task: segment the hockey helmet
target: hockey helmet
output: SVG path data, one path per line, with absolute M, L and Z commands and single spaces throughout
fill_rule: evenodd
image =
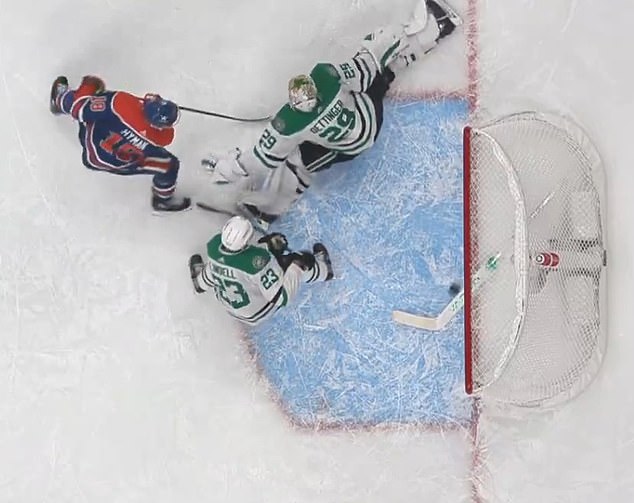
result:
M 237 252 L 242 250 L 246 247 L 254 232 L 253 226 L 249 220 L 241 216 L 234 216 L 228 220 L 222 228 L 221 237 L 221 241 L 222 247 L 231 252 Z
M 289 80 L 288 88 L 289 98 L 289 104 L 292 109 L 303 112 L 310 112 L 314 110 L 318 103 L 317 92 L 317 88 L 315 83 L 311 76 L 303 74 L 294 77 Z
M 180 116 L 180 110 L 174 102 L 167 100 L 156 94 L 146 94 L 143 100 L 143 110 L 146 120 L 154 127 L 160 129 L 170 127 L 176 124 Z

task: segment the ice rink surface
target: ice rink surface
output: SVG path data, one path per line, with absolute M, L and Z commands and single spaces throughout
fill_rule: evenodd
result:
M 309 427 L 349 427 L 420 423 L 433 427 L 463 425 L 471 421 L 471 401 L 464 393 L 464 341 L 461 315 L 441 335 L 395 324 L 390 314 L 397 308 L 419 313 L 438 313 L 452 299 L 447 287 L 463 275 L 462 190 L 462 128 L 468 116 L 469 103 L 465 98 L 426 100 L 411 98 L 387 101 L 380 138 L 372 149 L 352 161 L 317 174 L 310 188 L 293 209 L 272 227 L 283 232 L 295 248 L 309 248 L 318 239 L 331 249 L 337 281 L 305 289 L 294 309 L 281 310 L 276 317 L 249 333 L 262 368 L 295 423 Z
M 167 218 L 150 215 L 148 178 L 121 178 L 90 172 L 81 166 L 75 126 L 68 118 L 51 117 L 47 105 L 50 82 L 58 74 L 67 74 L 74 85 L 87 72 L 103 76 L 110 88 L 141 94 L 152 90 L 185 105 L 244 115 L 268 114 L 284 101 L 287 78 L 319 61 L 344 59 L 355 51 L 361 37 L 377 26 L 406 19 L 414 3 L 404 0 L 205 2 L 92 0 L 1 2 L 0 7 L 0 114 L 2 118 L 0 203 L 0 502 L 362 502 L 366 503 L 479 502 L 628 502 L 634 500 L 634 398 L 628 389 L 634 375 L 630 307 L 634 240 L 629 192 L 633 184 L 627 138 L 634 105 L 630 65 L 634 6 L 618 1 L 561 0 L 455 0 L 468 25 L 395 84 L 390 106 L 442 106 L 443 101 L 464 99 L 473 106 L 472 120 L 486 119 L 505 112 L 533 109 L 566 113 L 583 125 L 603 156 L 608 181 L 609 259 L 609 348 L 602 372 L 585 394 L 555 412 L 532 417 L 496 418 L 484 402 L 479 421 L 437 422 L 417 412 L 402 422 L 379 415 L 362 426 L 336 420 L 337 428 L 304 427 L 293 419 L 280 401 L 280 391 L 250 338 L 208 297 L 193 296 L 185 262 L 220 228 L 224 218 L 196 211 Z M 182 117 L 173 151 L 182 160 L 181 190 L 204 199 L 206 176 L 197 166 L 207 151 L 251 142 L 260 128 L 189 115 Z M 411 152 L 411 134 L 397 142 L 399 121 L 394 122 L 387 142 L 369 158 L 379 164 Z M 438 148 L 432 131 L 416 147 L 423 157 Z M 445 183 L 429 183 L 420 188 L 424 195 L 451 194 Z M 417 343 L 427 351 L 433 339 L 424 335 Z M 446 367 L 459 369 L 463 362 L 450 360 Z

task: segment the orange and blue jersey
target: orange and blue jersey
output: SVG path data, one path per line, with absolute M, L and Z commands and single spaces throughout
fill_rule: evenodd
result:
M 173 141 L 175 130 L 171 127 L 159 129 L 151 125 L 145 117 L 143 110 L 143 99 L 122 91 L 106 91 L 96 94 L 98 89 L 91 83 L 84 83 L 76 90 L 70 90 L 57 97 L 56 103 L 63 113 L 70 115 L 79 122 L 79 140 L 83 148 L 82 157 L 83 163 L 87 168 L 121 175 L 154 174 L 153 192 L 161 198 L 170 198 L 175 189 L 179 166 L 179 160 L 165 148 Z

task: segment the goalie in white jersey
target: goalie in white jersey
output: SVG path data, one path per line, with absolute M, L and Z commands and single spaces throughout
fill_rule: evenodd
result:
M 394 71 L 405 68 L 435 47 L 439 40 L 449 35 L 463 21 L 443 0 L 420 0 L 409 23 L 380 29 L 365 38 L 359 51 L 353 58 L 340 64 L 318 63 L 309 74 L 294 76 L 289 83 L 289 102 L 279 110 L 253 147 L 243 150 L 236 148 L 227 155 L 203 160 L 203 165 L 213 171 L 213 181 L 220 186 L 234 185 L 240 210 L 261 224 L 272 221 L 276 216 L 284 212 L 310 185 L 312 173 L 326 168 L 335 163 L 350 160 L 373 145 L 381 128 L 383 117 L 383 100 L 395 76 Z
M 228 220 L 220 233 L 211 238 L 207 245 L 208 261 L 204 262 L 201 256 L 197 254 L 192 256 L 189 263 L 192 281 L 196 292 L 201 293 L 213 288 L 217 298 L 231 316 L 248 325 L 257 325 L 270 317 L 280 308 L 287 305 L 295 296 L 301 283 L 309 283 L 333 279 L 333 273 L 330 258 L 327 250 L 323 244 L 317 242 L 313 247 L 313 252 L 292 252 L 288 250 L 288 244 L 285 236 L 279 233 L 274 233 L 263 236 L 254 244 L 249 244 L 254 234 L 253 225 L 243 216 L 235 216 Z

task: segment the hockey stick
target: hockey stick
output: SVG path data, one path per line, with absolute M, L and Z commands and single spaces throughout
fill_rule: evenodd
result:
M 464 288 L 462 288 L 443 309 L 437 316 L 431 317 L 419 315 L 397 310 L 393 311 L 392 317 L 395 322 L 409 326 L 434 331 L 438 331 L 443 329 L 464 306 Z M 484 265 L 480 267 L 472 279 L 472 291 L 475 291 L 496 267 L 503 253 L 499 252 L 495 255 L 488 258 Z M 533 220 L 550 201 L 556 192 L 560 187 L 558 186 L 556 190 L 551 191 L 529 216 L 528 221 Z
M 442 330 L 464 305 L 464 287 L 451 299 L 439 315 L 432 317 L 417 315 L 397 310 L 393 311 L 392 317 L 395 322 L 417 328 L 435 331 Z M 489 258 L 484 265 L 480 267 L 472 279 L 473 290 L 475 290 L 490 273 L 495 270 L 501 257 L 501 252 Z
M 267 234 L 269 224 L 256 218 L 247 211 L 242 211 L 238 210 L 233 212 L 225 209 L 216 208 L 203 202 L 196 202 L 196 206 L 203 210 L 210 212 L 229 216 L 231 217 L 239 215 L 244 217 L 250 221 L 257 232 L 261 233 L 263 235 Z
M 234 216 L 238 214 L 237 212 L 231 212 L 231 211 L 218 208 L 212 206 L 203 202 L 196 202 L 196 206 L 206 211 L 225 215 L 230 216 Z
M 254 118 L 246 118 L 229 115 L 215 112 L 207 111 L 184 106 L 177 106 L 180 110 L 214 117 L 236 121 L 241 122 L 262 122 L 270 120 L 271 116 L 262 117 Z

